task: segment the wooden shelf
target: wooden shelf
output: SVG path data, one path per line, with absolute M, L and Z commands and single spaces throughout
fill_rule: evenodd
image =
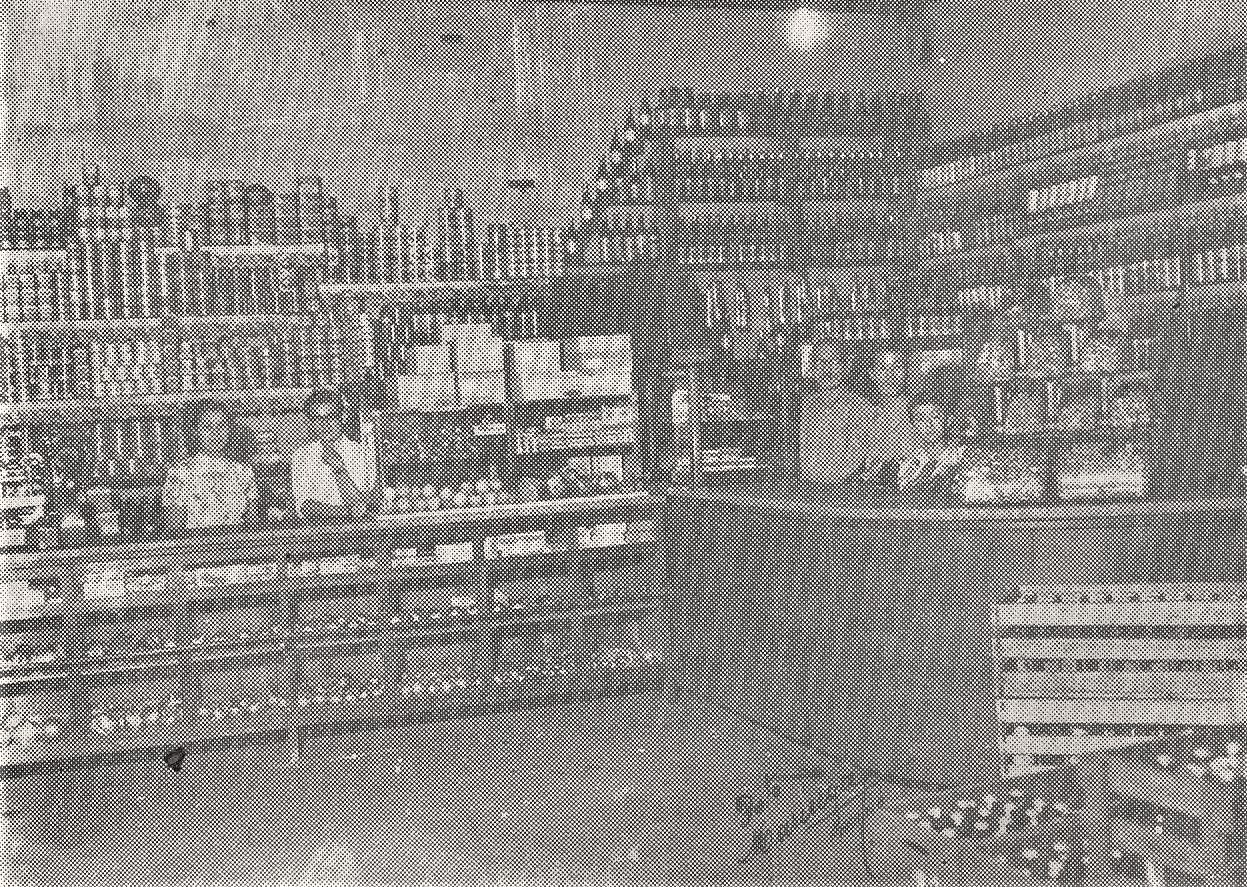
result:
M 208 326 L 246 327 L 275 325 L 305 327 L 314 327 L 322 325 L 327 322 L 327 318 L 311 315 L 265 313 L 222 315 L 181 315 L 170 319 L 169 324 L 178 329 Z
M 181 253 L 206 255 L 225 258 L 270 257 L 278 258 L 287 257 L 307 257 L 316 258 L 334 254 L 335 250 L 319 244 L 278 245 L 266 244 L 251 244 L 247 245 L 204 245 L 191 250 L 186 250 L 176 246 L 157 247 L 156 251 L 158 255 L 167 256 Z
M 130 331 L 158 331 L 166 325 L 167 321 L 161 318 L 119 318 L 121 319 L 59 320 L 39 320 L 13 321 L 0 323 L 0 337 L 11 338 L 15 333 L 32 332 L 47 332 L 67 334 L 83 332 Z
M 253 402 L 299 400 L 306 398 L 314 389 L 310 388 L 291 388 L 260 391 L 207 391 L 185 394 L 137 395 L 130 397 L 103 398 L 88 400 L 41 401 L 13 404 L 0 404 L 0 418 L 28 419 L 56 413 L 92 416 L 104 413 L 115 415 L 142 415 L 154 409 L 183 406 L 207 398 L 229 402 Z
M 1111 161 L 1115 152 L 1120 153 L 1125 149 L 1142 145 L 1151 140 L 1167 137 L 1177 138 L 1185 129 L 1194 129 L 1216 121 L 1222 117 L 1240 117 L 1247 109 L 1247 103 L 1236 102 L 1183 117 L 1169 120 L 1138 130 L 1043 157 L 1011 164 L 960 179 L 952 183 L 922 187 L 919 172 L 913 185 L 914 192 L 920 198 L 969 191 L 971 185 L 980 188 L 986 185 L 1007 182 L 1010 177 L 1021 178 L 1029 174 L 1040 176 L 1047 168 L 1066 163 L 1089 162 L 1097 160 Z M 1020 151 L 1025 143 L 1008 146 L 1005 150 Z M 972 160 L 987 157 L 991 155 L 976 155 Z

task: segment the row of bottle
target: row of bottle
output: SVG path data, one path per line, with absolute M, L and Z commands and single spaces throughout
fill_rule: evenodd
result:
M 677 221 L 674 234 L 675 264 L 686 266 L 776 264 L 786 261 L 789 255 L 788 240 L 779 221 L 767 218 L 752 218 L 725 214 Z
M 298 180 L 295 191 L 275 195 L 263 185 L 232 181 L 209 182 L 205 186 L 204 199 L 197 205 L 182 204 L 176 208 L 172 224 L 172 243 L 189 250 L 205 247 L 261 245 L 323 245 L 326 241 L 326 231 L 338 215 L 335 198 L 325 193 L 323 183 L 317 176 Z
M 337 386 L 342 382 L 344 354 L 341 333 L 336 327 L 276 331 L 262 335 L 238 334 L 206 339 L 183 339 L 174 344 L 154 338 L 115 341 L 71 342 L 55 335 L 20 334 L 4 343 L 0 395 L 4 403 L 14 404 L 233 391 L 243 392 Z
M 409 303 L 381 306 L 377 317 L 368 319 L 374 358 L 386 377 L 408 374 L 415 366 L 418 347 L 442 344 L 446 327 L 464 324 L 488 325 L 494 338 L 515 341 L 535 338 L 538 321 L 539 305 L 532 301 L 494 300 L 474 295 L 456 303 L 420 304 Z
M 853 153 L 816 149 L 790 151 L 777 146 L 753 147 L 737 151 L 716 149 L 693 149 L 677 154 L 671 171 L 677 198 L 683 201 L 777 199 L 796 197 L 807 199 L 875 198 L 899 195 L 900 183 L 881 153 L 864 151 Z
M 831 221 L 809 218 L 800 244 L 809 265 L 821 268 L 867 268 L 896 262 L 900 254 L 901 245 L 895 232 L 882 230 L 846 231 L 843 226 Z M 882 278 L 887 269 L 879 268 L 877 276 Z
M 649 213 L 628 211 L 620 215 L 610 216 L 583 231 L 575 232 L 583 246 L 583 254 L 579 262 L 588 266 L 604 266 L 611 267 L 656 259 L 660 253 L 660 245 L 656 228 Z M 568 246 L 575 243 L 574 238 Z
M 65 248 L 67 239 L 63 211 L 47 209 L 0 208 L 0 252 L 14 250 L 56 250 Z
M 880 309 L 880 294 L 860 288 L 850 280 L 840 283 L 810 283 L 797 279 L 751 281 L 744 285 L 710 280 L 702 283 L 702 292 L 705 302 L 707 329 L 718 330 L 727 325 L 773 331 L 791 329 L 805 342 L 826 339 L 861 341 L 892 338 L 892 322 Z
M 621 205 L 649 205 L 655 202 L 655 186 L 653 176 L 647 172 L 642 174 L 611 176 L 598 176 L 588 204 Z
M 341 331 L 335 326 L 276 332 L 264 335 L 238 335 L 220 338 L 215 341 L 183 340 L 179 343 L 172 381 L 177 392 L 187 394 L 227 391 L 245 392 L 305 388 L 338 388 L 343 382 L 345 357 Z
M 281 257 L 274 263 L 261 265 L 193 252 L 165 252 L 143 244 L 132 250 L 125 241 L 113 244 L 86 244 L 75 247 L 72 253 L 73 274 L 66 287 L 51 288 L 57 281 L 46 280 L 42 288 L 24 290 L 17 319 L 96 320 L 189 316 L 227 316 L 261 314 L 298 315 L 325 313 L 330 309 L 319 291 L 320 271 L 315 265 L 290 257 Z
M 917 180 L 924 189 L 947 186 L 1033 160 L 1118 138 L 1124 134 L 1146 130 L 1171 120 L 1185 118 L 1210 109 L 1224 107 L 1242 101 L 1247 83 L 1243 77 L 1174 76 L 1160 75 L 1133 96 L 1119 87 L 1106 93 L 1086 97 L 1083 101 L 1037 118 L 1017 120 L 959 143 L 949 143 L 936 151 L 951 159 L 934 162 L 922 171 Z M 1154 140 L 1159 144 L 1171 135 L 1158 132 Z M 1092 112 L 1089 108 L 1098 102 L 1099 106 Z
M 258 314 L 298 315 L 327 312 L 328 308 L 318 289 L 319 269 L 292 258 L 281 258 L 273 265 L 261 266 L 199 253 L 170 252 L 157 248 L 151 241 L 118 241 L 107 243 L 78 243 L 72 247 L 69 261 L 49 258 L 7 262 L 0 277 L 0 318 L 3 322 L 117 320 L 180 316 L 224 316 Z
M 333 284 L 380 284 L 464 280 L 503 280 L 562 276 L 571 259 L 571 247 L 559 229 L 524 225 L 489 225 L 481 242 L 465 242 L 462 247 L 471 251 L 466 260 L 449 250 L 447 242 L 429 225 L 413 228 L 403 224 L 382 223 L 362 232 L 353 218 L 336 226 L 329 235 L 333 251 L 328 260 L 326 278 Z
M 782 92 L 744 95 L 738 94 L 697 94 L 690 90 L 677 88 L 662 91 L 654 109 L 645 108 L 638 117 L 640 129 L 664 134 L 781 136 L 795 133 L 808 137 L 843 134 L 850 136 L 868 137 L 883 130 L 916 136 L 927 128 L 924 101 L 920 93 L 907 94 L 896 92 L 861 94 Z
M 1247 222 L 1238 211 L 1225 211 L 1211 215 L 1203 224 L 1187 226 L 1179 230 L 1150 230 L 1118 232 L 1109 237 L 1074 238 L 1040 246 L 1032 256 L 1003 256 L 994 261 L 950 264 L 923 275 L 930 285 L 946 292 L 964 294 L 963 302 L 997 305 L 1007 302 L 1013 289 L 1009 282 L 1036 281 L 1052 309 L 1117 313 L 1159 305 L 1156 294 L 1212 284 L 1236 282 L 1244 280 L 1244 246 L 1247 242 Z M 956 244 L 958 239 L 943 231 L 944 242 Z

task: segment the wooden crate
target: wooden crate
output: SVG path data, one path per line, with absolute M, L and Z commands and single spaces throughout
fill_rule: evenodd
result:
M 1129 743 L 1134 732 L 1147 736 L 1159 729 L 1223 726 L 1239 722 L 1247 684 L 1237 667 L 1247 656 L 1241 632 L 1244 616 L 1242 586 L 1223 582 L 1119 585 L 1033 586 L 1019 588 L 1019 601 L 993 608 L 994 649 L 1000 749 L 1006 777 L 1036 766 L 1075 762 L 1080 757 Z

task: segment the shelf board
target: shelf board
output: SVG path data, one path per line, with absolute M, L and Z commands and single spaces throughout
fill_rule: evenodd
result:
M 259 734 L 287 732 L 290 728 L 289 701 L 285 705 L 274 708 L 266 706 L 256 713 L 247 711 L 233 716 L 228 715 L 218 720 L 210 714 L 196 713 L 193 730 L 196 738 L 200 741 L 208 742 Z
M 943 269 L 948 266 L 971 261 L 981 262 L 987 257 L 1013 250 L 1017 243 L 1013 241 L 1001 240 L 968 249 L 955 251 L 942 254 L 916 258 L 910 263 L 902 265 L 900 274 L 924 274 Z
M 100 735 L 91 730 L 81 741 L 79 756 L 87 758 L 104 757 L 142 749 L 165 749 L 184 745 L 192 736 L 193 720 L 189 715 L 183 714 L 170 723 L 120 728 L 107 735 Z
M 408 623 L 393 630 L 387 637 L 387 641 L 400 648 L 426 641 L 445 641 L 452 644 L 461 644 L 469 642 L 474 634 L 479 631 L 480 623 L 465 623 L 448 616 L 438 621 L 428 620 L 423 628 L 416 628 L 414 623 Z
M 738 207 L 742 208 L 763 206 L 776 208 L 791 207 L 792 201 L 782 196 L 772 197 L 726 198 L 688 198 L 678 200 L 676 205 L 679 210 L 688 210 L 692 212 Z
M 537 450 L 516 450 L 515 457 L 522 459 L 545 459 L 579 455 L 598 455 L 607 454 L 623 448 L 634 448 L 638 446 L 638 441 L 634 439 L 630 441 L 620 441 L 605 443 L 588 443 Z
M 12 261 L 39 261 L 61 259 L 67 259 L 69 255 L 68 249 L 52 248 L 11 248 L 7 249 L 0 249 L 0 265 Z
M 302 654 L 328 654 L 338 652 L 357 650 L 361 648 L 381 648 L 392 641 L 385 628 L 365 634 L 356 634 L 344 633 L 337 635 L 306 635 L 296 634 L 290 643 L 289 648 L 291 652 Z
M 43 666 L 32 666 L 5 669 L 0 675 L 0 687 L 5 690 L 7 695 L 18 689 L 31 692 L 48 687 L 53 687 L 59 683 L 67 687 L 74 676 L 69 662 L 65 660 L 55 663 L 49 663 Z
M 72 333 L 79 332 L 128 331 L 155 331 L 161 329 L 168 321 L 158 318 L 131 318 L 72 320 L 38 320 L 16 321 L 0 323 L 0 337 L 11 338 L 15 333 L 32 332 Z
M 0 773 L 10 769 L 24 768 L 34 765 L 67 762 L 88 756 L 88 747 L 80 738 L 63 736 L 52 741 L 37 742 L 30 746 L 13 745 L 0 749 Z
M 289 644 L 288 639 L 272 639 L 260 640 L 240 641 L 228 644 L 192 645 L 188 648 L 190 652 L 190 662 L 195 665 L 224 665 L 243 660 L 274 657 L 288 649 Z
M 420 512 L 380 516 L 377 522 L 384 526 L 417 526 L 459 522 L 476 518 L 501 518 L 550 516 L 570 513 L 582 510 L 604 510 L 615 506 L 644 503 L 651 498 L 647 492 L 626 492 L 583 497 L 489 506 L 445 509 L 434 512 Z
M 103 673 L 112 673 L 116 671 L 142 670 L 166 667 L 184 658 L 190 650 L 186 647 L 179 646 L 164 649 L 138 651 L 116 655 L 80 659 L 69 666 L 88 674 Z
M 80 668 L 79 673 L 84 680 L 97 682 L 126 677 L 137 677 L 152 673 L 166 673 L 180 671 L 184 663 L 186 653 L 182 652 L 162 652 L 145 655 L 141 654 L 121 660 L 110 660 L 106 659 L 90 661 Z
M 375 587 L 381 578 L 381 570 L 375 566 L 362 568 L 358 571 L 335 574 L 319 574 L 283 577 L 279 580 L 284 591 L 292 595 L 304 595 L 331 592 L 348 591 L 355 588 L 368 587 Z
M 255 257 L 322 257 L 336 253 L 332 249 L 320 244 L 275 245 L 271 244 L 251 244 L 247 245 L 203 245 L 189 251 L 177 246 L 163 246 L 156 249 L 157 254 L 164 256 L 182 253 L 196 254 L 228 258 Z
M 636 395 L 635 391 L 608 393 L 586 394 L 575 391 L 570 391 L 563 395 L 539 398 L 534 398 L 516 401 L 510 404 L 517 407 L 536 406 L 558 404 L 577 405 L 610 400 L 631 399 Z
M 270 401 L 303 400 L 315 389 L 309 388 L 288 388 L 259 391 L 206 391 L 187 394 L 144 395 L 86 400 L 41 401 L 12 404 L 0 404 L 0 418 L 26 419 L 50 413 L 93 415 L 101 413 L 114 413 L 119 414 L 142 413 L 156 408 L 184 406 L 202 399 L 210 399 L 226 401 Z
M 350 724 L 393 720 L 396 716 L 396 711 L 388 692 L 384 692 L 380 697 L 369 697 L 336 703 L 328 702 L 318 703 L 314 696 L 308 697 L 309 703 L 300 706 L 298 699 L 292 706 L 294 726 L 305 728 L 317 727 L 344 726 Z
M 217 315 L 180 315 L 169 319 L 170 324 L 178 328 L 205 326 L 256 326 L 279 325 L 305 327 L 314 327 L 327 323 L 329 319 L 310 315 L 294 315 L 274 313 L 255 313 L 251 314 Z
M 1085 160 L 1112 159 L 1114 153 L 1121 153 L 1122 149 L 1144 144 L 1150 139 L 1179 134 L 1187 128 L 1194 129 L 1225 116 L 1238 117 L 1247 109 L 1247 103 L 1236 102 L 1183 117 L 1164 121 L 1147 128 L 1093 143 L 1076 147 L 1054 154 L 990 170 L 947 184 L 922 187 L 920 182 L 921 170 L 917 175 L 914 192 L 918 198 L 958 194 L 970 190 L 969 186 L 982 187 L 987 184 L 1039 173 L 1051 166 Z M 1019 150 L 1021 145 L 1011 145 L 1004 150 Z M 975 155 L 971 160 L 991 155 Z
M 695 263 L 687 262 L 676 262 L 674 267 L 681 270 L 695 272 L 713 271 L 720 272 L 747 270 L 762 271 L 786 271 L 791 262 L 781 260 L 777 262 L 758 261 L 754 262 Z
M 1206 214 L 1247 206 L 1247 192 L 1240 191 L 1157 210 L 1153 210 L 1091 221 L 1075 226 L 1044 232 L 1023 235 L 1015 243 L 1020 248 L 1028 248 L 1051 243 L 1074 237 L 1086 239 L 1145 226 L 1160 227 L 1160 223 L 1170 226 L 1193 221 Z

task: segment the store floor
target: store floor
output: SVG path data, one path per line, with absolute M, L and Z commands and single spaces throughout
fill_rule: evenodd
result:
M 149 761 L 18 780 L 5 785 L 8 871 L 0 886 L 21 885 L 287 884 L 574 883 L 740 883 L 740 869 L 733 866 L 751 840 L 731 801 L 776 772 L 801 766 L 794 749 L 686 701 L 668 707 L 652 700 L 616 700 L 569 708 L 556 708 L 314 740 L 299 763 L 291 766 L 280 743 L 189 755 L 180 773 L 171 772 L 155 754 Z M 863 884 L 847 836 L 844 850 L 827 848 L 817 881 Z

